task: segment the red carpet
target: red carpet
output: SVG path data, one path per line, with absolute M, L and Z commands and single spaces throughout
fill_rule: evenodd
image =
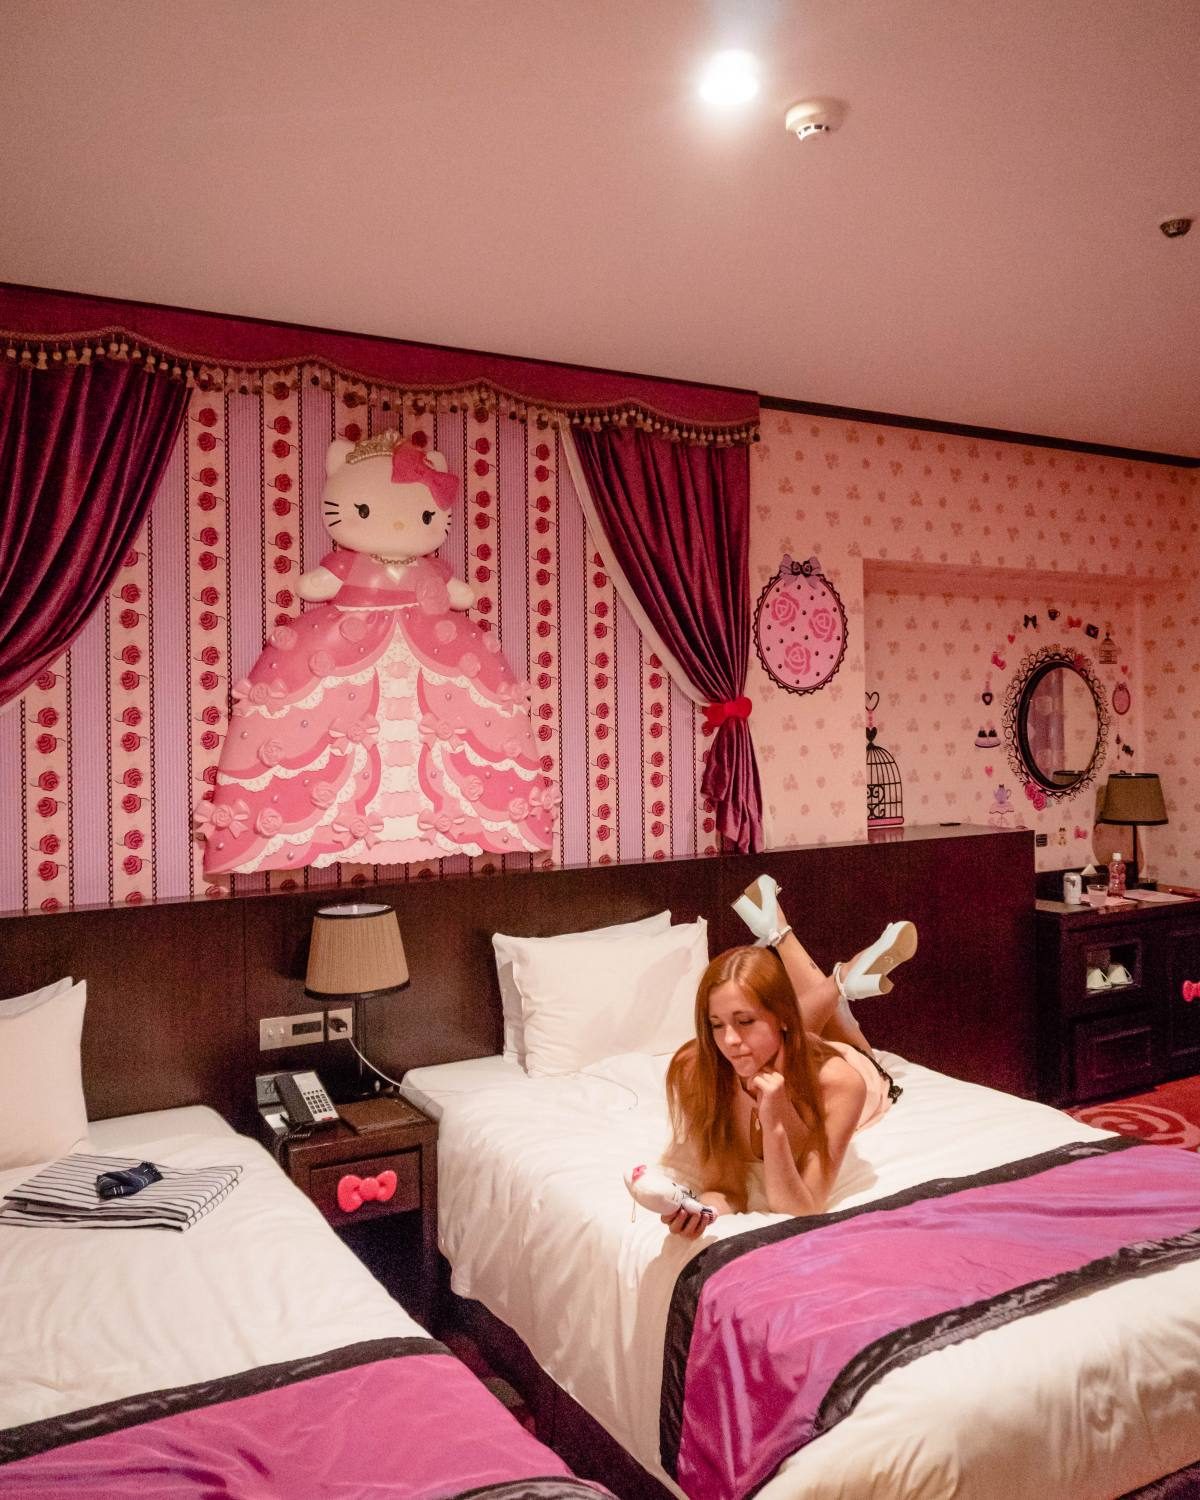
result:
M 1148 1092 L 1104 1103 L 1073 1108 L 1068 1112 L 1076 1118 L 1095 1127 L 1133 1136 L 1153 1144 L 1175 1145 L 1200 1152 L 1200 1075 L 1164 1083 Z

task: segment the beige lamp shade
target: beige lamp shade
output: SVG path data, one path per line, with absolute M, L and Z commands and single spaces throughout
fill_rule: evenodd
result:
M 1160 779 L 1156 773 L 1118 773 L 1110 776 L 1103 790 L 1095 821 L 1110 824 L 1142 826 L 1156 826 L 1166 824 L 1168 820 Z
M 351 997 L 366 998 L 395 990 L 408 981 L 409 974 L 396 914 L 392 906 L 379 903 L 347 903 L 320 908 L 314 916 L 304 993 L 313 999 L 333 1001 Z

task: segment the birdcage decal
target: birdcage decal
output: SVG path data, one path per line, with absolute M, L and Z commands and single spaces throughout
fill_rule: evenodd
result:
M 867 829 L 898 827 L 904 824 L 901 775 L 896 760 L 889 751 L 876 743 L 877 730 L 874 721 L 874 708 L 878 702 L 878 693 L 867 694 L 866 758 L 867 762 Z

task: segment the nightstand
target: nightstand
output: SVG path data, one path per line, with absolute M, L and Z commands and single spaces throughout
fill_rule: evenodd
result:
M 280 1165 L 381 1281 L 429 1329 L 437 1313 L 437 1124 L 405 1099 L 383 1096 L 339 1106 L 340 1121 L 284 1148 Z M 397 1216 L 412 1216 L 406 1227 Z

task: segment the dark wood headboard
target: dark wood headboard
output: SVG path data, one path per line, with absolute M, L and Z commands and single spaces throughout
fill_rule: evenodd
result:
M 767 854 L 428 880 L 370 888 L 370 897 L 394 903 L 410 967 L 410 985 L 397 996 L 372 1002 L 368 1031 L 369 1056 L 395 1077 L 408 1067 L 499 1052 L 500 1008 L 490 939 L 493 931 L 545 936 L 633 919 L 669 906 L 677 922 L 707 916 L 713 953 L 747 939 L 729 903 L 763 869 L 779 879 L 788 916 L 817 961 L 827 968 L 876 936 L 884 921 L 904 917 L 917 923 L 921 942 L 892 995 L 857 1007 L 872 1042 L 962 1077 L 1026 1095 L 1034 1091 L 1033 916 L 1033 833 L 954 827 L 899 829 L 887 840 L 773 851 Z M 320 906 L 352 895 L 345 889 L 5 918 L 0 925 L 0 995 L 20 993 L 68 973 L 89 983 L 84 1038 L 84 1082 L 93 1119 L 202 1101 L 244 1128 L 250 1117 L 254 1072 L 307 1066 L 334 1077 L 352 1062 L 345 1044 L 259 1053 L 259 1019 L 311 1009 L 302 992 L 312 913 Z

